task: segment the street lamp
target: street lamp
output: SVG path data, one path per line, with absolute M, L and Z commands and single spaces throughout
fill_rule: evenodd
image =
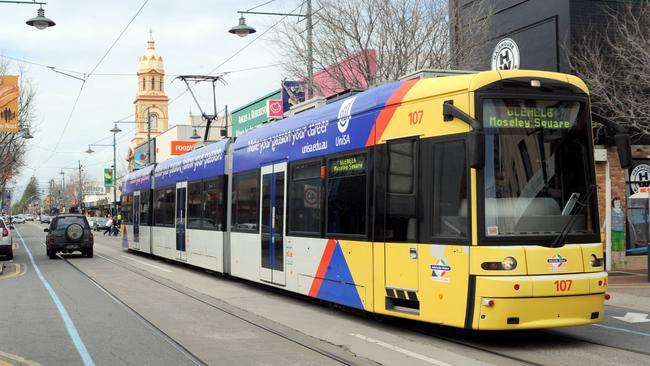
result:
M 190 139 L 200 139 L 201 137 L 202 136 L 198 135 L 196 127 L 195 129 L 194 127 L 192 136 L 190 136 Z
M 42 30 L 56 25 L 56 23 L 50 19 L 45 16 L 45 12 L 42 6 L 48 4 L 44 2 L 28 1 L 2 0 L 0 0 L 0 3 L 23 4 L 38 5 L 40 6 L 37 12 L 37 16 L 26 21 L 26 24 L 34 27 L 40 30 Z
M 257 31 L 254 28 L 246 24 L 246 21 L 243 14 L 274 15 L 279 16 L 292 16 L 305 18 L 307 23 L 306 25 L 307 37 L 307 67 L 308 89 L 309 96 L 313 97 L 314 84 L 313 77 L 313 55 L 312 14 L 313 16 L 312 8 L 312 4 L 311 0 L 306 0 L 306 14 L 277 13 L 273 12 L 256 12 L 250 11 L 258 7 L 251 8 L 245 11 L 237 11 L 241 16 L 239 19 L 239 25 L 232 27 L 229 31 L 229 33 L 238 35 L 240 37 L 244 37 Z
M 94 153 L 94 150 L 92 150 L 91 146 L 113 146 L 113 159 L 114 157 L 113 168 L 112 185 L 113 191 L 113 206 L 112 210 L 114 216 L 117 215 L 117 205 L 116 200 L 117 202 L 116 191 L 117 187 L 116 186 L 116 172 L 117 168 L 116 161 L 116 134 L 122 131 L 122 130 L 118 128 L 115 123 L 114 128 L 108 131 L 113 133 L 113 144 L 89 144 L 88 148 L 85 152 L 89 154 Z
M 40 30 L 42 30 L 56 25 L 56 23 L 50 19 L 46 17 L 45 16 L 45 12 L 41 5 L 37 12 L 37 16 L 26 21 L 26 24 L 34 27 Z

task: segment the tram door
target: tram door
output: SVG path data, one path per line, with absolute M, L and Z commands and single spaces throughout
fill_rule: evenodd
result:
M 395 298 L 403 299 L 404 297 L 414 304 L 417 300 L 419 286 L 418 259 L 420 252 L 417 243 L 417 201 L 416 196 L 417 188 L 417 168 L 418 142 L 416 138 L 405 138 L 387 142 L 384 152 L 381 164 L 386 184 L 382 193 L 384 200 L 384 251 L 385 285 L 389 298 L 387 304 Z
M 179 182 L 176 186 L 176 206 L 175 223 L 176 243 L 177 259 L 185 261 L 187 260 L 186 247 L 186 236 L 187 202 L 187 182 Z
M 262 208 L 261 209 L 261 249 L 260 278 L 265 281 L 281 285 L 286 285 L 285 268 L 284 231 L 286 178 L 287 164 L 285 162 L 261 167 L 261 180 L 262 184 L 261 195 Z
M 132 210 L 133 218 L 132 216 L 133 224 L 133 241 L 134 245 L 133 246 L 135 250 L 140 250 L 140 192 L 138 191 L 134 193 Z

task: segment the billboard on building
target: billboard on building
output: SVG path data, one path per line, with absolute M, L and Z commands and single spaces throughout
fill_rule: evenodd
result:
M 351 88 L 357 88 L 366 89 L 375 78 L 377 71 L 376 51 L 372 49 L 352 55 L 348 57 L 336 64 L 330 65 L 319 71 L 314 73 L 314 96 L 320 96 L 327 97 Z M 367 76 L 363 70 L 368 70 L 369 74 Z
M 306 81 L 292 81 L 286 80 L 281 82 L 281 91 L 282 95 L 281 97 L 283 104 L 283 111 L 288 111 L 296 105 L 305 101 Z
M 151 139 L 151 160 L 149 157 L 149 148 L 146 142 L 142 144 L 135 148 L 134 152 L 133 167 L 134 170 L 138 170 L 146 166 L 151 162 L 155 162 L 156 148 L 156 138 Z
M 254 101 L 233 111 L 231 117 L 233 136 L 236 137 L 268 121 L 267 108 L 267 100 L 272 99 L 280 99 L 281 95 L 280 90 L 278 90 Z
M 19 93 L 18 76 L 8 75 L 10 76 L 0 76 L 0 132 L 18 132 L 18 128 L 19 114 L 18 107 Z

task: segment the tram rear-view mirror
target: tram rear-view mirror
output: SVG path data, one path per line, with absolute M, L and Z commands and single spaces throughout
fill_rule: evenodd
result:
M 621 167 L 625 169 L 629 168 L 632 164 L 632 159 L 630 139 L 628 134 L 621 134 L 619 133 L 614 136 L 620 163 Z
M 468 132 L 468 145 L 469 163 L 470 167 L 475 169 L 479 169 L 483 168 L 485 159 L 485 136 L 483 131 L 471 130 L 473 131 Z

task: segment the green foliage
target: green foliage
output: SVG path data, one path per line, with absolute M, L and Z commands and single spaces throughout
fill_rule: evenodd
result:
M 41 197 L 41 193 L 39 189 L 38 182 L 34 176 L 32 176 L 24 191 L 22 196 L 20 200 L 15 204 L 14 208 L 14 212 L 22 212 L 28 208 L 31 202 L 39 202 L 40 205 Z

